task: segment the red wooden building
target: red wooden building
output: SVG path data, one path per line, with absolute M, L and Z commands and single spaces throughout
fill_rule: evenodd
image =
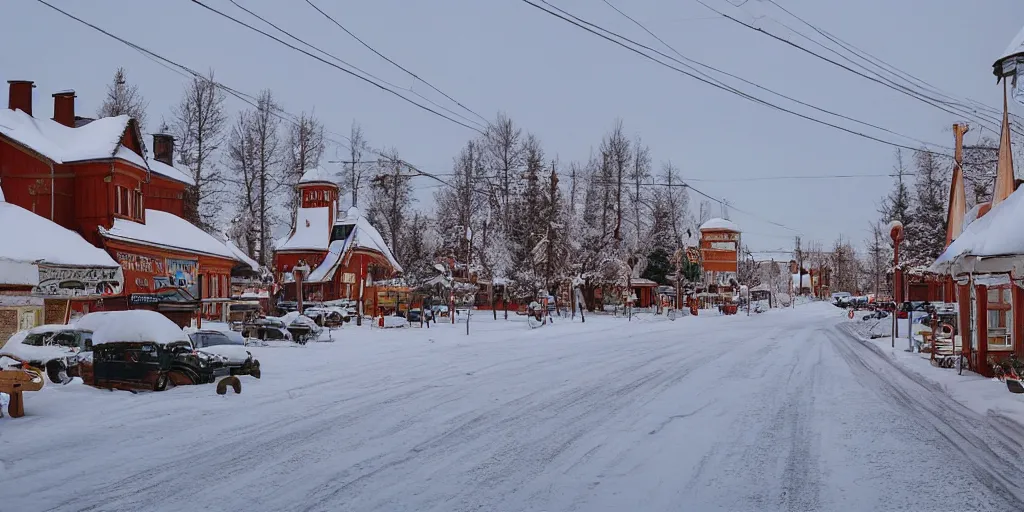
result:
M 33 116 L 33 82 L 9 81 L 9 109 L 0 111 L 0 182 L 8 202 L 15 204 L 76 232 L 96 247 L 104 248 L 124 269 L 124 290 L 116 296 L 70 304 L 79 314 L 102 309 L 145 308 L 159 310 L 183 326 L 200 311 L 201 299 L 228 297 L 231 268 L 238 262 L 231 250 L 218 240 L 181 218 L 186 188 L 195 185 L 188 173 L 173 166 L 173 137 L 159 134 L 153 136 L 154 158 L 149 158 L 137 123 L 126 115 L 92 120 L 75 116 L 75 92 L 66 91 L 53 94 L 54 119 Z M 209 307 L 206 312 L 216 316 L 216 307 Z
M 313 270 L 304 280 L 303 297 L 308 300 L 328 300 L 366 298 L 366 311 L 374 312 L 378 288 L 375 284 L 393 277 L 403 270 L 381 235 L 355 207 L 348 209 L 344 216 L 337 215 L 339 190 L 326 171 L 316 167 L 304 173 L 298 185 L 301 201 L 296 213 L 296 221 L 289 234 L 277 243 L 275 257 L 275 268 L 287 299 L 296 299 L 296 287 L 292 272 L 302 260 Z
M 740 229 L 736 224 L 726 219 L 716 218 L 709 220 L 700 226 L 700 244 L 702 268 L 705 275 L 705 285 L 729 286 L 731 280 L 735 279 L 737 275 L 740 240 Z

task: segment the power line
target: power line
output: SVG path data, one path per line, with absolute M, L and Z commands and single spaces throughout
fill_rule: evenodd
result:
M 774 0 L 768 0 L 771 4 L 802 23 L 829 40 L 862 59 L 905 80 L 907 83 L 916 82 L 936 94 L 958 103 L 965 100 L 960 100 L 924 80 L 893 65 L 822 29 L 818 27 L 779 4 Z M 982 102 L 969 98 L 964 98 L 967 102 L 994 115 L 1001 115 L 1000 111 Z M 801 33 L 782 23 L 787 28 L 809 40 L 814 41 Z
M 393 83 L 372 74 L 344 60 L 339 57 L 316 46 L 298 37 L 262 16 L 247 8 L 241 5 L 235 0 L 229 0 L 233 5 L 270 26 L 279 32 L 294 40 L 327 56 L 342 64 L 350 67 L 357 71 L 390 87 L 409 92 L 428 102 L 436 107 L 445 111 L 467 122 L 472 123 L 482 128 L 487 128 L 474 120 L 468 118 L 463 115 L 435 102 L 412 89 L 399 86 Z
M 135 50 L 163 67 L 187 78 L 195 78 L 209 82 L 226 93 L 255 108 L 259 108 L 256 97 L 230 87 L 221 82 L 210 80 L 199 72 L 121 37 L 53 5 L 44 0 L 35 0 L 61 14 L 113 39 Z M 421 170 L 407 161 L 387 155 L 376 149 L 367 147 L 370 152 L 386 160 L 403 164 L 423 176 L 432 178 L 443 183 L 444 181 L 427 172 Z M 298 126 L 298 117 L 280 108 L 269 109 L 270 114 L 282 121 Z M 325 136 L 325 139 L 345 148 L 348 144 Z M 348 136 L 324 129 L 327 133 L 331 133 L 351 142 Z
M 773 33 L 752 25 L 720 11 L 709 5 L 702 0 L 695 0 L 710 10 L 742 26 L 776 40 L 861 77 L 889 88 L 948 113 L 958 116 L 973 117 L 968 113 L 954 110 L 945 107 L 917 93 L 902 85 L 887 82 L 880 79 L 876 76 L 870 76 L 800 45 L 788 40 Z M 997 126 L 989 119 L 975 116 L 974 119 L 983 124 L 987 123 L 991 126 Z
M 319 56 L 287 42 L 277 37 L 232 16 L 209 6 L 198 0 L 192 0 L 193 3 L 233 22 L 256 32 L 285 46 L 368 83 L 380 89 L 396 96 L 417 107 L 465 128 L 475 131 L 483 136 L 484 132 L 475 127 L 457 120 L 422 104 L 416 102 L 383 85 L 327 60 Z
M 333 23 L 346 33 L 372 52 L 434 90 L 460 107 L 476 116 L 480 119 L 489 124 L 485 118 L 433 85 L 422 78 L 381 53 L 357 36 L 344 26 L 316 5 L 310 0 L 306 0 L 307 3 L 322 15 Z
M 726 91 L 744 98 L 748 100 L 798 117 L 861 137 L 895 147 L 916 151 L 921 151 L 947 157 L 950 155 L 909 146 L 886 140 L 803 114 L 774 104 L 729 86 L 718 83 L 712 78 L 705 78 L 672 65 L 588 27 L 584 23 L 594 26 L 588 22 L 576 21 L 569 18 L 573 15 L 563 15 L 545 8 L 530 0 L 521 0 L 525 3 L 535 8 L 633 52 L 649 60 L 701 82 Z M 615 33 L 602 28 L 601 30 L 641 48 L 663 55 L 663 53 Z M 667 56 L 671 61 L 676 59 Z M 550 6 L 545 0 L 540 0 Z
M 601 0 L 607 5 L 621 15 L 639 27 L 685 61 L 730 77 L 769 93 L 783 98 L 793 102 L 827 114 L 847 120 L 926 145 L 930 145 L 947 150 L 951 149 L 919 139 L 898 133 L 889 129 L 828 110 L 783 94 L 731 73 L 722 70 L 687 57 L 637 20 L 621 10 L 608 0 Z M 564 13 L 563 9 L 555 8 Z

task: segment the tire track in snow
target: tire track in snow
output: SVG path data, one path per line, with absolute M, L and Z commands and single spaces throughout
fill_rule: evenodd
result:
M 1024 453 L 1021 449 L 1021 426 L 1008 427 L 1005 417 L 994 425 L 990 419 L 974 413 L 944 393 L 922 384 L 922 379 L 856 337 L 844 326 L 829 333 L 832 344 L 866 383 L 871 383 L 880 394 L 905 411 L 907 417 L 921 426 L 932 430 L 943 438 L 947 449 L 955 451 L 975 480 L 989 490 L 991 498 L 995 498 L 994 506 L 1009 509 L 1024 509 L 1024 494 L 1017 481 L 1007 475 L 1021 474 L 1024 469 L 1020 462 Z

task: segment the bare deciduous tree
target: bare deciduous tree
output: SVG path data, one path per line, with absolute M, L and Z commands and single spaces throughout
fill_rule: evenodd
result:
M 126 70 L 120 66 L 115 72 L 112 83 L 108 85 L 106 98 L 97 113 L 98 117 L 109 117 L 123 115 L 127 115 L 136 120 L 140 130 L 143 130 L 147 119 L 146 111 L 148 104 L 139 91 L 137 85 L 128 85 L 126 78 Z
M 351 127 L 349 139 L 349 159 L 346 163 L 348 166 L 348 183 L 351 193 L 352 206 L 358 206 L 358 202 L 359 194 L 365 185 L 365 180 L 370 171 L 370 167 L 363 163 L 363 159 L 370 151 L 368 143 L 362 130 L 359 124 L 354 121 Z
M 239 210 L 235 218 L 235 224 L 241 226 L 237 231 L 246 230 L 244 242 L 246 247 L 263 266 L 269 264 L 272 246 L 271 231 L 277 220 L 274 210 L 279 205 L 275 203 L 275 196 L 279 189 L 282 159 L 277 111 L 280 109 L 269 90 L 264 90 L 258 95 L 256 108 L 241 112 L 233 126 L 228 149 L 228 164 L 234 174 L 228 180 L 236 185 L 239 201 Z
M 222 202 L 220 198 L 224 185 L 223 174 L 217 166 L 214 156 L 223 142 L 227 123 L 224 107 L 224 95 L 214 80 L 214 74 L 211 70 L 207 77 L 194 77 L 186 86 L 179 104 L 172 108 L 174 134 L 177 139 L 179 149 L 177 153 L 179 161 L 189 169 L 195 184 L 186 190 L 185 218 L 205 230 L 212 232 L 222 211 Z
M 379 229 L 387 242 L 400 260 L 405 261 L 405 255 L 401 254 L 400 239 L 404 230 L 412 197 L 412 190 L 409 175 L 396 149 L 382 151 L 370 190 L 370 198 L 367 216 Z
M 289 192 L 287 208 L 291 214 L 293 223 L 297 207 L 301 204 L 299 194 L 296 186 L 304 173 L 320 165 L 325 148 L 324 127 L 314 115 L 303 112 L 297 122 L 293 123 L 289 129 L 287 145 L 288 152 L 286 156 L 284 168 L 284 181 L 283 185 Z

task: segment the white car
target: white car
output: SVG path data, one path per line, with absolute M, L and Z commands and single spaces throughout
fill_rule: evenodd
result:
M 78 365 L 81 359 L 88 357 L 92 348 L 92 330 L 79 329 L 72 325 L 43 325 L 14 334 L 0 350 L 0 355 L 39 370 L 45 371 L 51 382 L 65 384 L 69 383 L 73 376 L 78 376 Z M 11 366 L 10 361 L 4 366 Z
M 207 355 L 212 359 L 228 367 L 231 375 L 251 375 L 257 378 L 261 376 L 259 361 L 253 358 L 252 354 L 246 349 L 245 340 L 240 333 L 232 331 L 225 332 L 214 330 L 199 330 L 188 335 L 196 350 Z

